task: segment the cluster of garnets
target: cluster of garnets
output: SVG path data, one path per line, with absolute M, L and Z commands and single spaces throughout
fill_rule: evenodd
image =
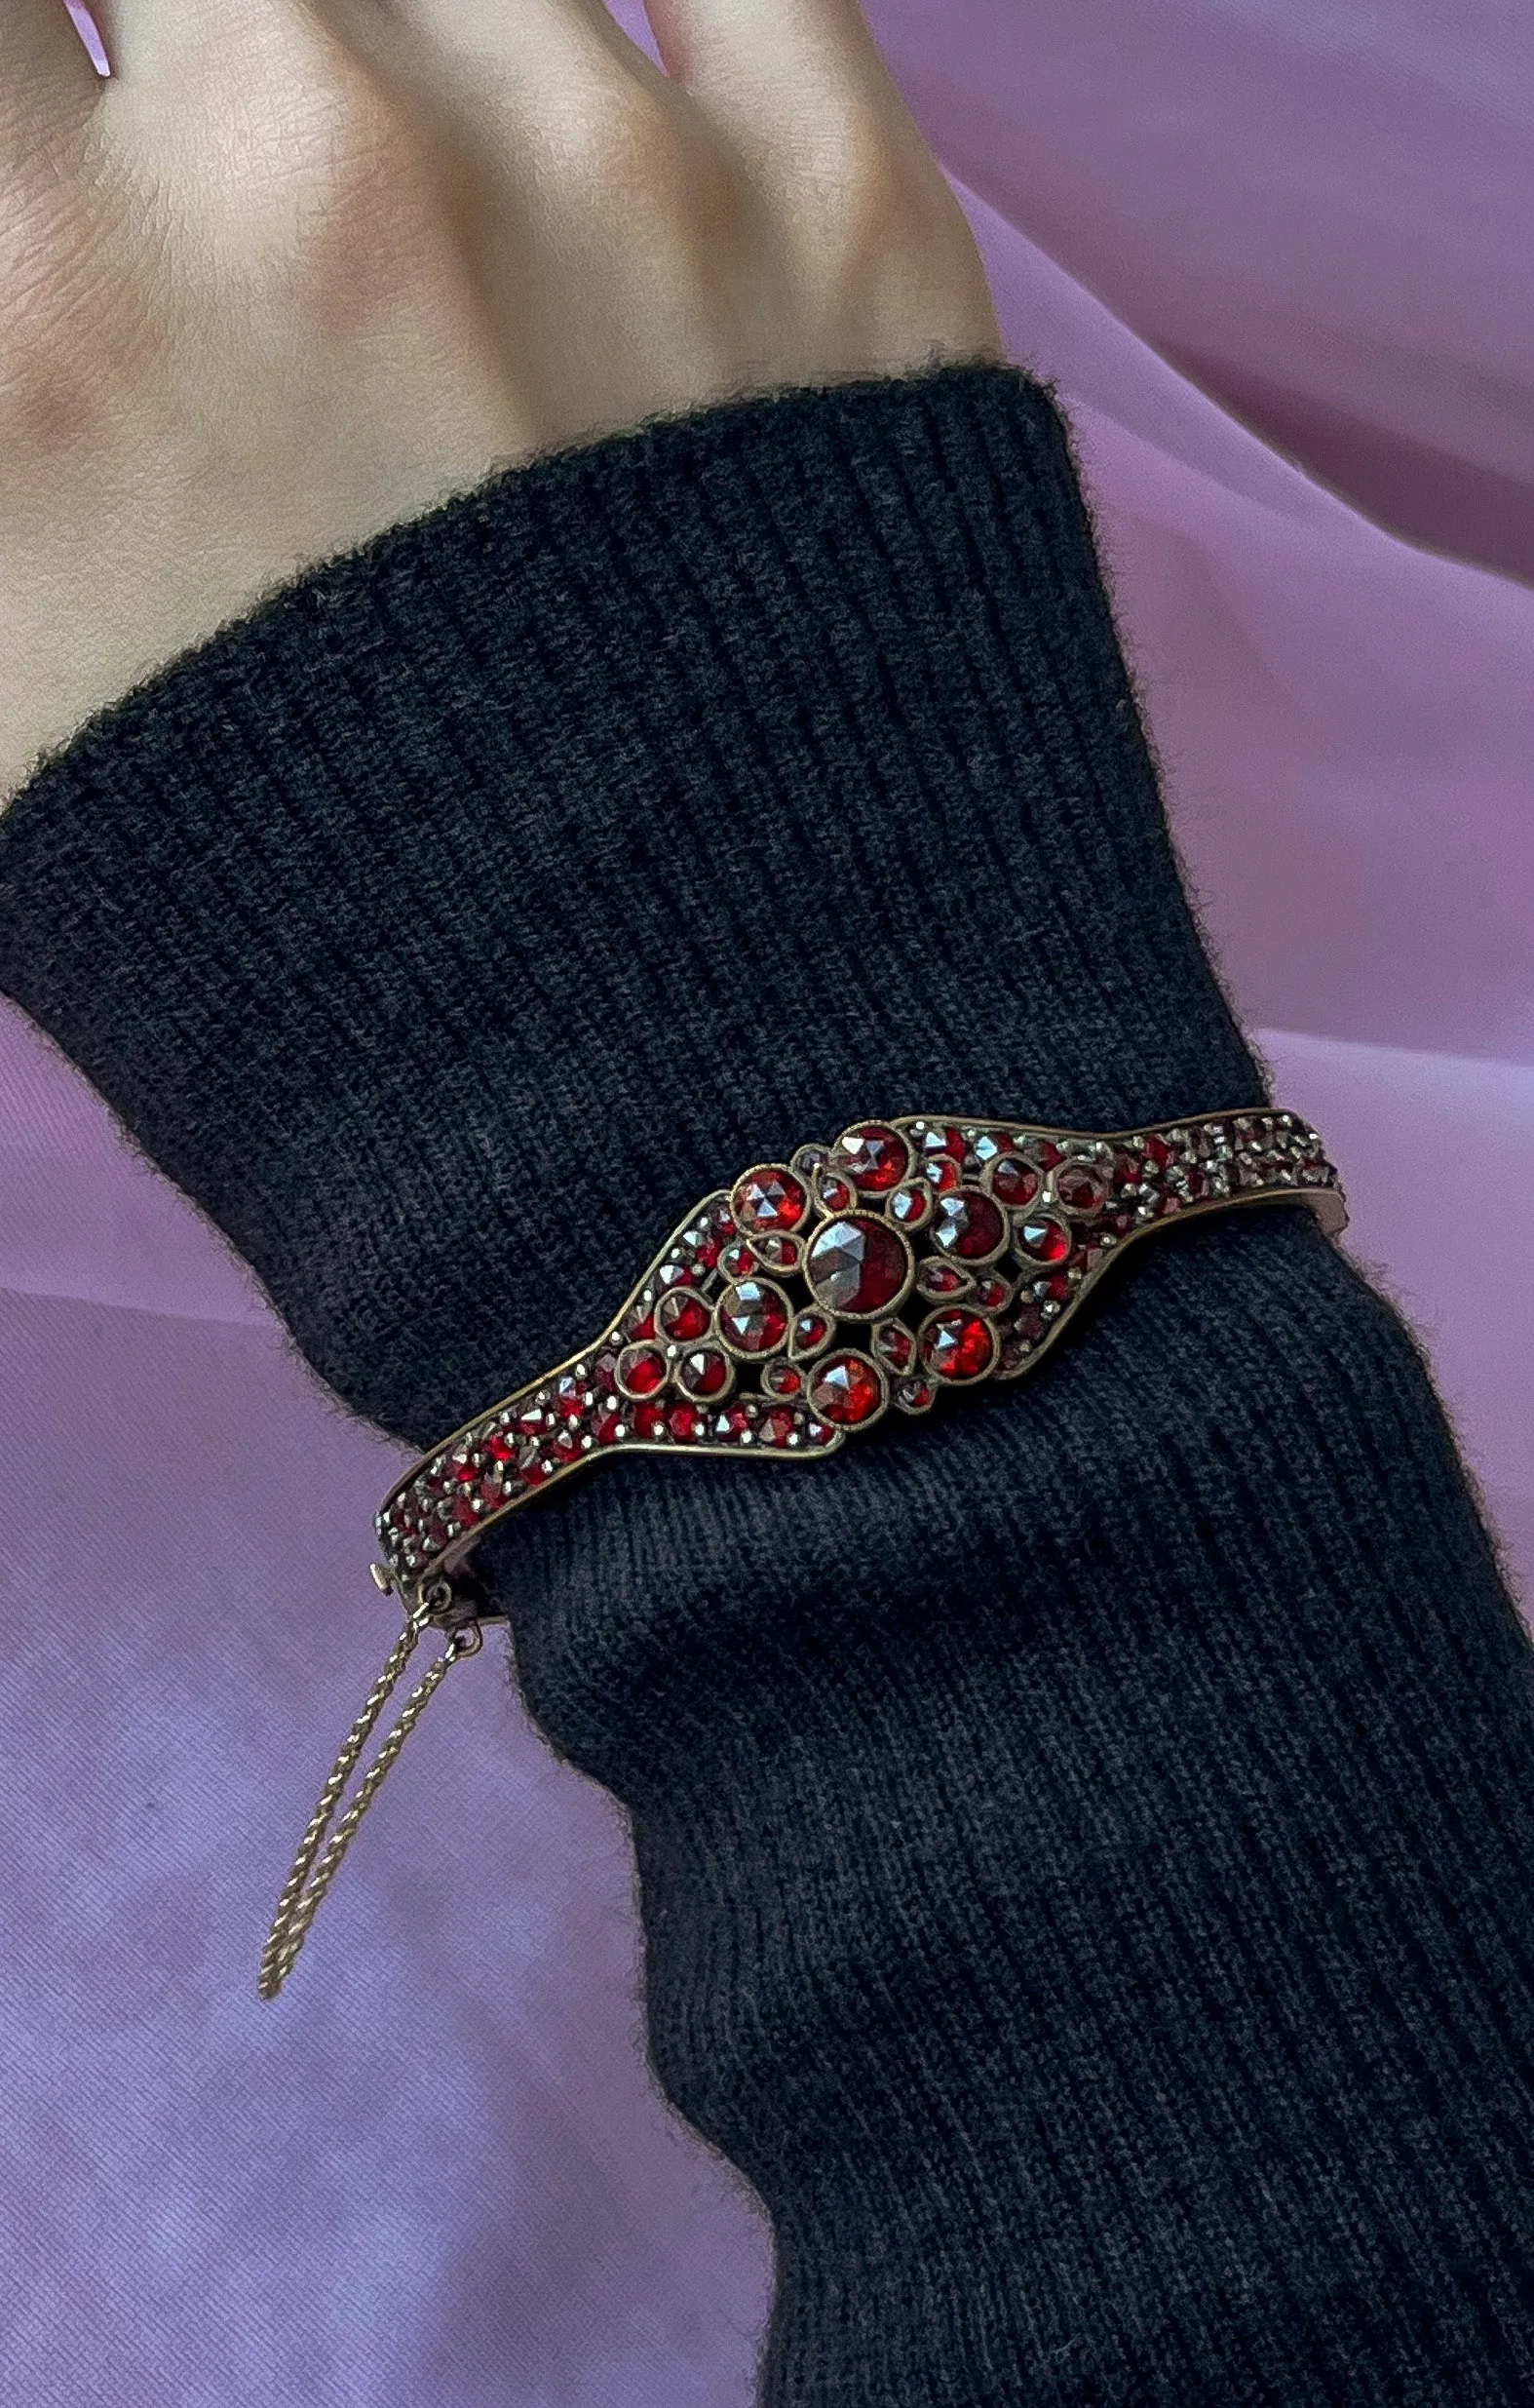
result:
M 1315 1132 L 1289 1114 L 1246 1113 L 1117 1140 L 1051 1136 L 1003 1124 L 859 1123 L 831 1146 L 804 1146 L 786 1163 L 757 1166 L 701 1208 L 666 1249 L 620 1318 L 584 1356 L 475 1424 L 392 1496 L 376 1526 L 393 1563 L 414 1573 L 501 1511 L 586 1460 L 624 1446 L 823 1454 L 892 1407 L 913 1416 L 929 1411 L 940 1391 L 1022 1372 L 1105 1257 L 1138 1229 L 1175 1213 L 1258 1189 L 1327 1184 L 1335 1178 Z

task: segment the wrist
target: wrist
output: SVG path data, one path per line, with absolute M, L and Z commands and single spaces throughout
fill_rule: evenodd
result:
M 721 1177 L 862 1115 L 960 1107 L 1077 1126 L 1122 1127 L 1263 1096 L 1187 911 L 1056 409 L 1020 370 L 976 367 L 728 406 L 532 464 L 310 576 L 100 720 L 32 783 L 0 832 L 0 981 L 80 1062 L 144 1146 L 253 1263 L 311 1363 L 360 1412 L 422 1446 L 556 1358 L 606 1317 L 644 1248 Z

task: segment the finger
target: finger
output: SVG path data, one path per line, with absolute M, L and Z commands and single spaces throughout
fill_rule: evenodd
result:
M 882 94 L 891 82 L 858 0 L 776 0 L 765 8 L 759 0 L 643 0 L 667 73 L 704 96 L 727 100 L 732 95 L 790 92 L 801 97 L 811 84 L 856 87 Z
M 571 88 L 572 78 L 596 66 L 622 68 L 648 86 L 664 86 L 666 80 L 612 18 L 599 0 L 306 0 L 313 14 L 385 83 L 428 90 L 461 108 L 480 101 L 493 109 L 523 98 L 534 110 L 556 100 Z

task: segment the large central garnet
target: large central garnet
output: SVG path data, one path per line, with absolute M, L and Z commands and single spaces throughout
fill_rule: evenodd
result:
M 818 1301 L 831 1313 L 848 1318 L 872 1318 L 888 1309 L 905 1294 L 913 1274 L 913 1260 L 904 1239 L 888 1223 L 869 1215 L 847 1214 L 827 1222 L 811 1239 L 805 1262 L 805 1274 Z

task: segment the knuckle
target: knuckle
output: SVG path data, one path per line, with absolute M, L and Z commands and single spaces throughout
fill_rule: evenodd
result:
M 814 283 L 828 316 L 848 330 L 849 338 L 897 357 L 937 343 L 963 352 L 993 349 L 998 339 L 988 284 L 971 226 L 938 163 L 915 129 L 863 122 L 795 198 L 791 225 L 803 273 Z

